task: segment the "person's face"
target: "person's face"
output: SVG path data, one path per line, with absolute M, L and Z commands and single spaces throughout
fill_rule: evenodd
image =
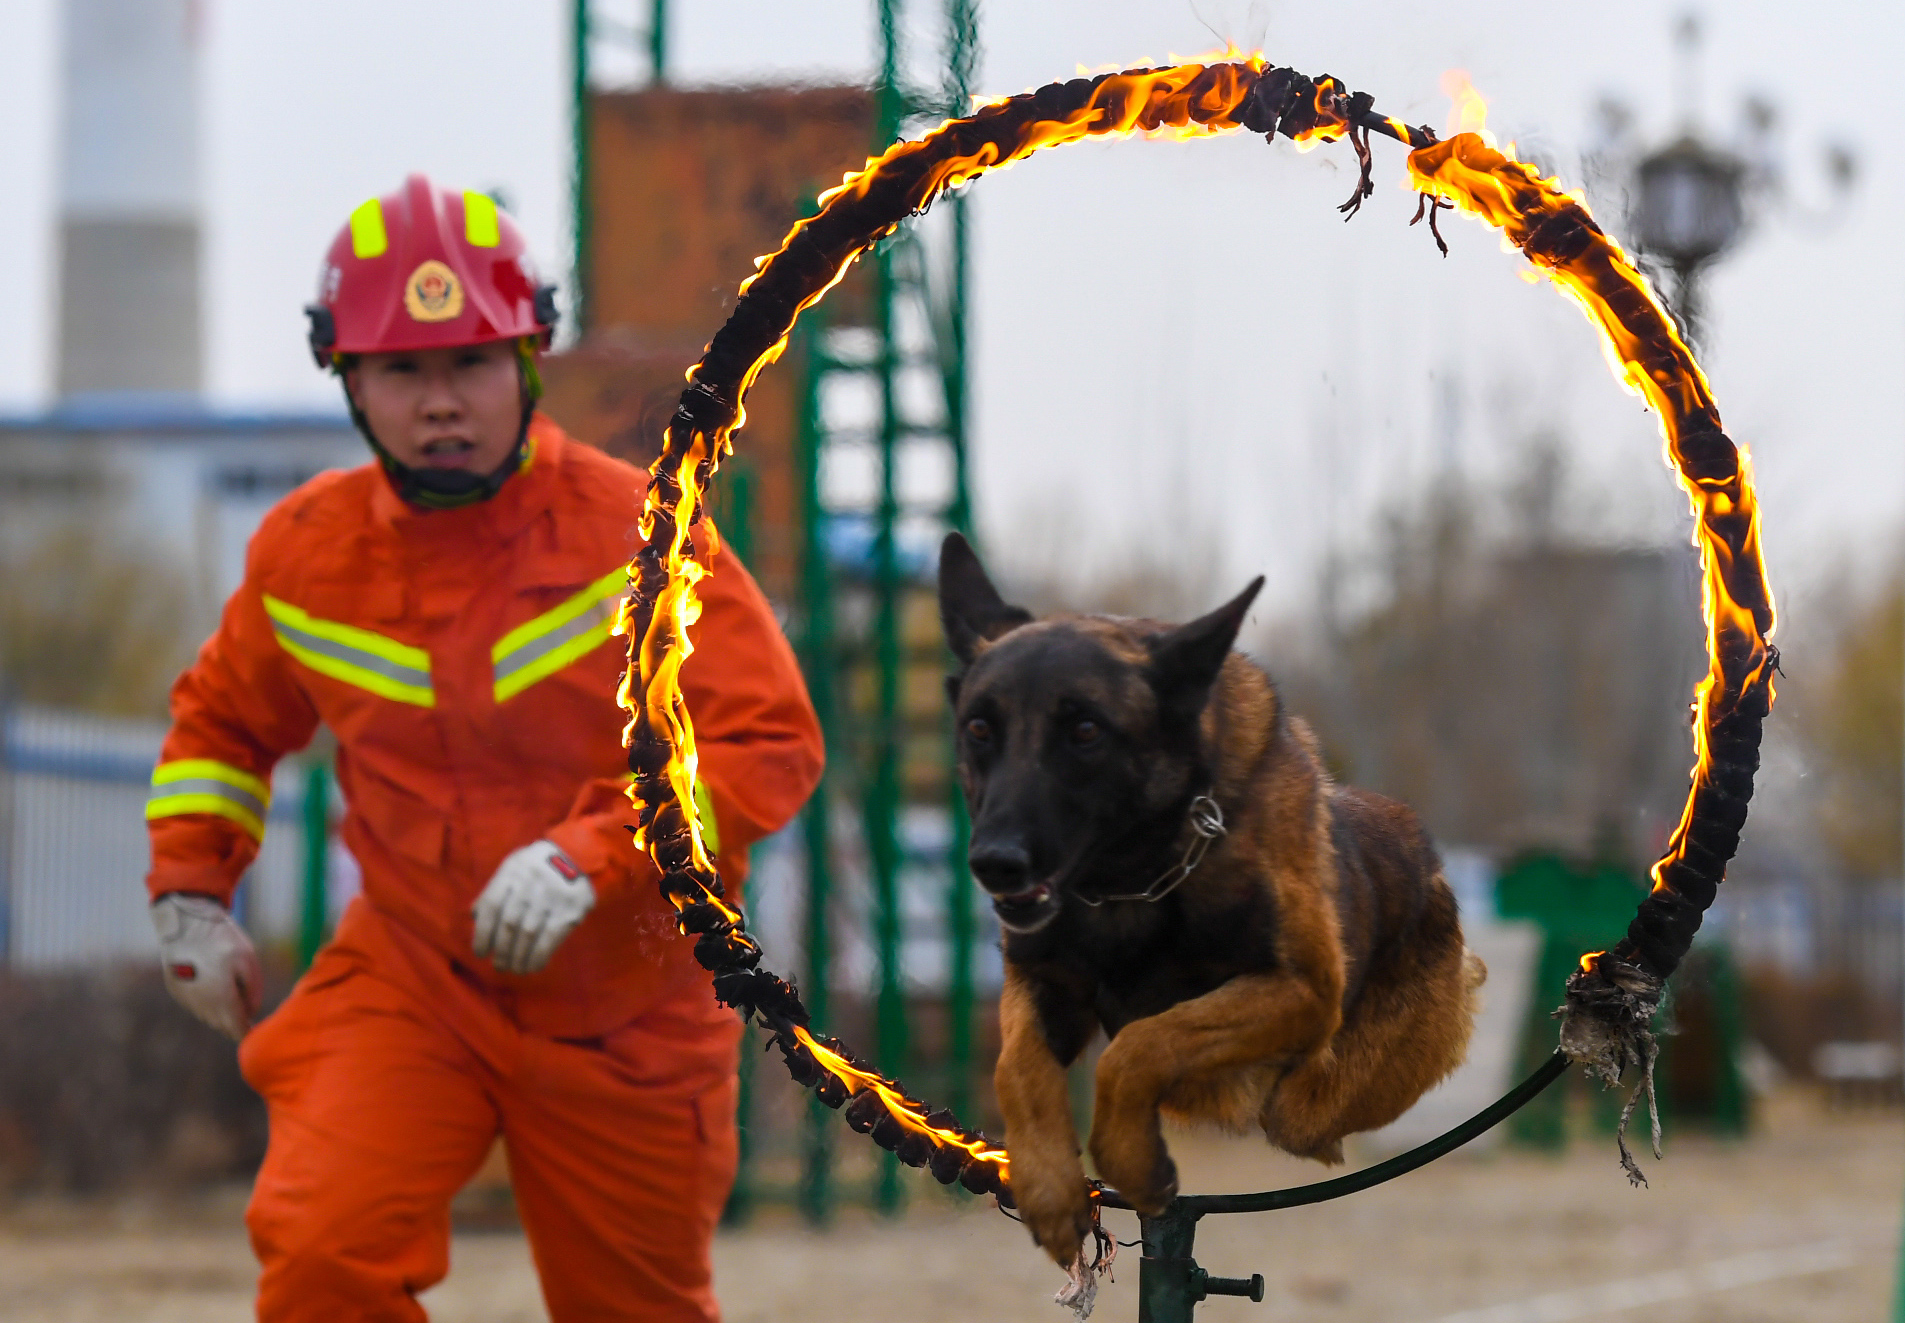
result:
M 462 469 L 487 475 L 503 463 L 516 443 L 522 419 L 523 395 L 514 345 L 507 340 L 476 345 L 392 353 L 366 354 L 345 374 L 346 385 L 377 439 L 398 462 L 410 468 Z

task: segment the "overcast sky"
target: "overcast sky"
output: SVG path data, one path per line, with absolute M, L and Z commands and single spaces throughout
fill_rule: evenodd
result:
M 1410 216 L 1400 147 L 1377 143 L 1377 196 L 1350 225 L 1334 214 L 1353 177 L 1346 147 L 1299 153 L 1241 137 L 1214 142 L 1090 144 L 1049 153 L 976 185 L 976 466 L 980 514 L 1000 557 L 1101 556 L 1182 512 L 1226 565 L 1212 602 L 1253 572 L 1269 574 L 1273 605 L 1300 605 L 1321 547 L 1366 542 L 1376 509 L 1451 460 L 1479 470 L 1497 464 L 1532 430 L 1559 432 L 1609 519 L 1638 531 L 1659 530 L 1677 507 L 1651 419 L 1613 383 L 1583 317 L 1472 221 L 1445 225 L 1454 253 L 1444 262 Z M 549 0 L 199 1 L 205 17 L 205 288 L 210 392 L 229 406 L 332 407 L 335 389 L 309 367 L 299 315 L 326 242 L 350 207 L 420 167 L 448 184 L 505 189 L 545 265 L 560 269 L 567 251 L 567 4 Z M 1835 134 L 1859 149 L 1864 174 L 1852 204 L 1833 225 L 1772 213 L 1709 283 L 1713 330 L 1708 365 L 1730 432 L 1755 453 L 1777 586 L 1815 582 L 1844 556 L 1868 568 L 1891 551 L 1904 506 L 1905 268 L 1893 251 L 1905 210 L 1905 167 L 1877 117 L 1896 117 L 1905 9 L 1868 3 L 1738 1 L 1711 9 L 1700 88 L 1707 124 L 1731 130 L 1742 93 L 1761 90 L 1779 103 L 1794 192 L 1816 204 L 1826 196 L 1817 152 Z M 1643 131 L 1664 136 L 1674 125 L 1672 6 L 1618 0 L 1587 6 L 1475 0 L 1325 6 L 1214 0 L 997 0 L 982 9 L 982 89 L 1009 93 L 1090 67 L 1196 54 L 1226 37 L 1311 73 L 1333 72 L 1409 121 L 1444 122 L 1443 70 L 1464 67 L 1491 102 L 1491 126 L 1573 172 L 1597 96 L 1611 91 L 1641 106 Z M 6 0 L 8 42 L 0 45 L 0 241 L 0 410 L 43 405 L 52 370 L 58 46 L 56 0 Z M 865 79 L 877 59 L 871 0 L 672 0 L 674 73 L 680 82 Z M 915 4 L 914 29 L 934 33 L 938 7 Z

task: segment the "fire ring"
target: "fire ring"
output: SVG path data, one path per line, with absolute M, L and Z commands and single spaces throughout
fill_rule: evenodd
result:
M 1587 954 L 1567 987 L 1560 1051 L 1613 1084 L 1633 1065 L 1650 1086 L 1654 1047 L 1648 1025 L 1736 850 L 1751 796 L 1763 723 L 1774 697 L 1773 605 L 1761 555 L 1758 508 L 1747 460 L 1725 433 L 1704 372 L 1634 264 L 1560 184 L 1468 132 L 1446 139 L 1375 112 L 1371 96 L 1252 57 L 1077 78 L 990 103 L 884 152 L 829 193 L 740 288 L 740 300 L 693 369 L 654 465 L 640 524 L 647 543 L 628 567 L 631 588 L 615 627 L 629 638 L 630 663 L 617 699 L 631 715 L 624 735 L 640 827 L 635 832 L 721 1000 L 770 1031 L 793 1077 L 910 1166 L 929 1167 L 939 1181 L 1010 1198 L 1005 1150 L 887 1080 L 835 1040 L 815 1036 L 795 988 L 766 970 L 740 911 L 728 902 L 694 810 L 694 728 L 676 680 L 699 608 L 694 585 L 707 572 L 688 536 L 703 512 L 706 490 L 744 419 L 744 396 L 758 373 L 781 354 L 796 318 L 837 283 L 854 260 L 943 193 L 1039 150 L 1093 137 L 1198 136 L 1245 131 L 1302 142 L 1349 140 L 1361 167 L 1356 190 L 1340 210 L 1353 215 L 1372 192 L 1370 136 L 1377 133 L 1409 145 L 1408 177 L 1422 198 L 1415 219 L 1452 207 L 1492 226 L 1581 307 L 1598 331 L 1616 377 L 1658 415 L 1668 460 L 1695 514 L 1710 668 L 1694 692 L 1695 764 L 1685 807 L 1627 934 L 1609 950 Z M 1623 1165 L 1640 1177 L 1622 1142 Z

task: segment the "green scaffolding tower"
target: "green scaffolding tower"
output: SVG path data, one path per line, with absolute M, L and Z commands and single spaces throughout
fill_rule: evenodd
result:
M 800 323 L 803 557 L 800 649 L 812 696 L 827 731 L 830 775 L 805 812 L 804 833 L 808 870 L 805 994 L 818 1023 L 828 1023 L 829 914 L 842 856 L 858 854 L 867 877 L 875 971 L 872 1055 L 879 1066 L 966 1114 L 971 1102 L 974 916 L 964 862 L 967 824 L 954 782 L 941 679 L 946 669 L 931 578 L 938 542 L 946 531 L 969 529 L 966 295 L 969 222 L 965 198 L 942 202 L 934 224 L 905 227 L 868 256 L 870 293 L 857 310 L 833 314 L 820 304 Z M 947 0 L 944 84 L 929 94 L 908 86 L 902 69 L 901 0 L 880 0 L 883 52 L 873 152 L 896 140 L 915 120 L 965 112 L 976 54 L 974 0 Z M 938 1062 L 916 1060 L 905 975 L 936 972 L 908 968 L 908 950 L 936 929 L 944 954 L 945 1032 Z M 836 1195 L 831 1151 L 836 1118 L 813 1102 L 803 1147 L 800 1204 L 809 1219 L 824 1220 Z M 884 1211 L 897 1211 L 905 1195 L 896 1160 L 886 1154 L 870 1197 Z
M 950 724 L 941 687 L 947 663 L 931 580 L 939 541 L 947 530 L 969 531 L 966 293 L 969 220 L 966 201 L 955 194 L 868 254 L 853 282 L 800 319 L 789 361 L 801 371 L 794 474 L 799 506 L 798 566 L 788 622 L 827 741 L 828 771 L 799 824 L 807 875 L 801 991 L 819 1027 L 837 1030 L 827 971 L 841 938 L 861 935 L 834 921 L 836 907 L 865 879 L 865 933 L 874 971 L 869 1032 L 853 1024 L 849 1037 L 885 1070 L 963 1115 L 971 1114 L 977 920 L 965 866 L 966 822 L 951 774 Z M 591 48 L 644 51 L 653 84 L 667 81 L 668 0 L 647 0 L 647 27 L 611 16 L 605 0 L 571 0 L 574 230 L 572 289 L 574 324 L 585 329 L 595 320 L 591 264 Z M 902 45 L 905 0 L 877 0 L 883 56 L 874 94 L 871 153 L 921 126 L 968 111 L 976 53 L 976 0 L 943 0 L 943 63 L 928 87 L 908 75 Z M 843 1195 L 894 1212 L 904 1201 L 899 1168 L 889 1154 L 870 1185 L 849 1184 L 835 1172 L 838 1117 L 810 1099 L 799 1139 L 795 1200 L 809 1220 L 824 1221 Z M 766 1088 L 751 1051 L 742 1065 L 742 1163 L 727 1215 L 734 1220 L 786 1191 L 763 1177 L 750 1095 Z M 736 545 L 748 542 L 755 477 L 744 438 L 711 494 L 716 518 Z M 945 1009 L 932 1052 L 915 1020 L 917 979 Z

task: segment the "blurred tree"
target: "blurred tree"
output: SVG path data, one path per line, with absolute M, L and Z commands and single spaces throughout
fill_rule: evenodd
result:
M 11 549 L 0 563 L 0 694 L 11 700 L 115 715 L 162 716 L 169 686 L 188 661 L 197 639 L 187 590 L 160 560 L 102 540 L 93 529 L 76 525 L 59 528 L 22 547 Z
M 1792 700 L 1795 722 L 1815 754 L 1818 782 L 1816 792 L 1822 837 L 1847 877 L 1865 880 L 1897 878 L 1901 867 L 1902 759 L 1901 731 L 1905 724 L 1905 606 L 1897 578 L 1874 593 L 1844 596 L 1829 606 L 1823 664 L 1812 669 L 1822 678 L 1809 684 L 1802 676 L 1781 698 Z
M 1539 847 L 1641 864 L 1657 851 L 1682 804 L 1692 755 L 1686 704 L 1703 665 L 1696 564 L 1691 549 L 1615 544 L 1578 525 L 1585 503 L 1569 484 L 1554 437 L 1532 439 L 1520 478 L 1495 491 L 1450 472 L 1392 512 L 1379 548 L 1324 589 L 1324 637 L 1309 659 L 1275 666 L 1293 707 L 1314 722 L 1333 762 L 1348 779 L 1411 803 L 1440 840 L 1506 853 Z M 1361 604 L 1332 621 L 1329 597 Z

